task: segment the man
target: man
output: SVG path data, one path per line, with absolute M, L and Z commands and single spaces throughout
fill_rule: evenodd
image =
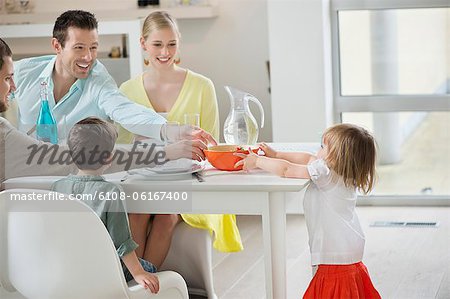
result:
M 66 175 L 70 173 L 75 173 L 77 169 L 74 163 L 51 163 L 51 152 L 43 157 L 41 163 L 34 159 L 28 163 L 31 153 L 31 147 L 51 146 L 28 136 L 14 128 L 5 118 L 0 117 L 0 191 L 3 190 L 3 183 L 6 178 L 25 176 L 48 175 Z M 183 157 L 190 158 L 199 157 L 195 150 L 199 150 L 205 144 L 200 140 L 183 140 L 168 146 L 163 149 L 154 150 L 149 147 L 138 150 L 137 151 L 143 155 L 132 155 L 136 153 L 136 149 L 131 149 L 124 147 L 116 149 L 122 151 L 126 156 L 122 161 L 114 160 L 111 167 L 110 172 L 120 171 L 129 168 L 145 167 L 154 165 L 156 161 L 149 159 L 142 161 L 141 156 L 147 156 L 150 151 L 152 157 L 163 150 L 167 159 L 175 159 Z M 0 38 L 0 113 L 5 112 L 9 106 L 9 99 L 16 90 L 14 78 L 14 70 L 12 56 L 12 52 L 8 45 Z M 61 156 L 68 148 L 55 145 L 56 157 Z M 130 162 L 123 163 L 127 158 L 131 159 Z
M 92 116 L 113 120 L 135 134 L 158 139 L 166 139 L 179 134 L 178 132 L 172 132 L 163 126 L 167 121 L 155 112 L 134 103 L 121 94 L 116 84 L 105 68 L 97 59 L 98 40 L 97 21 L 92 13 L 79 10 L 71 10 L 65 12 L 57 18 L 53 30 L 52 47 L 56 55 L 44 56 L 24 59 L 15 63 L 15 73 L 17 85 L 16 95 L 19 108 L 21 125 L 30 127 L 35 123 L 40 110 L 39 93 L 40 82 L 46 81 L 49 87 L 49 104 L 56 119 L 59 123 L 65 117 L 65 125 L 70 128 L 77 122 L 87 117 Z M 200 139 L 206 143 L 216 143 L 210 134 L 200 129 L 192 131 L 184 127 L 180 139 L 195 138 Z M 202 151 L 198 151 L 199 157 L 204 158 Z
M 22 164 L 23 175 L 27 175 L 27 168 L 25 164 L 27 153 L 27 146 L 34 143 L 39 144 L 37 141 L 19 132 L 4 118 L 0 116 L 0 190 L 4 190 L 2 185 L 6 175 L 12 177 L 10 170 L 15 171 L 13 164 L 17 163 Z M 8 45 L 0 38 L 0 113 L 6 111 L 9 106 L 9 98 L 16 89 L 15 83 L 13 77 L 14 73 L 13 68 L 12 53 Z M 56 165 L 50 169 L 47 162 L 43 164 L 35 169 L 30 169 L 32 173 L 46 175 L 68 173 L 76 168 L 65 165 Z M 23 162 L 18 162 L 19 159 Z

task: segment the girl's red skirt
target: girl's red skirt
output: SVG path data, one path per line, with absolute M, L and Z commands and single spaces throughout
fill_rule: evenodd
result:
M 378 292 L 374 287 L 372 283 L 366 266 L 361 262 L 348 265 L 319 265 L 317 271 L 304 295 L 303 299 L 376 299 L 381 298 Z

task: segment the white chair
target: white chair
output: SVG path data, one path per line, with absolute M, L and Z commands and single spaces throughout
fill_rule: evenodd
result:
M 21 295 L 21 294 L 14 290 L 15 291 L 8 291 L 0 285 L 0 298 L 5 299 L 27 299 Z
M 0 284 L 13 295 L 15 290 L 27 298 L 44 298 L 48 299 L 73 298 L 119 299 L 128 298 L 188 298 L 187 287 L 182 277 L 177 273 L 169 271 L 157 273 L 160 283 L 160 292 L 155 296 L 133 281 L 126 285 L 120 261 L 106 228 L 94 212 L 82 202 L 66 200 L 61 201 L 41 200 L 11 200 L 13 195 L 27 196 L 48 196 L 48 191 L 24 189 L 12 189 L 0 193 L 0 235 L 1 239 L 0 256 Z
M 204 296 L 210 299 L 216 299 L 218 298 L 214 291 L 212 267 L 212 242 L 211 237 L 208 231 L 191 227 L 183 221 L 176 226 L 172 240 L 171 246 L 167 256 L 160 270 L 172 270 L 181 274 L 187 283 L 190 294 Z
M 183 222 L 176 227 L 168 255 L 164 263 L 160 269 L 165 270 L 172 270 L 181 274 L 187 283 L 189 291 L 189 293 L 207 297 L 210 299 L 216 299 L 217 295 L 215 293 L 213 283 L 212 260 L 212 242 L 211 237 L 208 231 L 191 227 Z M 19 188 L 49 189 L 57 177 L 39 177 L 16 178 L 7 180 L 5 183 L 6 189 Z

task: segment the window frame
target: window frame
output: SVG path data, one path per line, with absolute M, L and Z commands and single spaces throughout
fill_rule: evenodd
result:
M 410 9 L 431 8 L 450 8 L 450 2 L 447 0 L 373 0 L 369 1 L 353 0 L 330 0 L 331 54 L 331 58 L 333 90 L 333 117 L 335 123 L 342 123 L 342 113 L 351 112 L 388 112 L 421 111 L 431 112 L 432 111 L 450 111 L 450 94 L 425 94 L 391 95 L 383 95 L 343 96 L 341 88 L 340 57 L 339 40 L 339 11 L 362 10 Z M 413 194 L 404 196 L 402 195 L 358 195 L 358 205 L 376 205 L 389 206 L 398 205 L 405 206 L 409 205 L 416 206 L 446 206 L 450 205 L 450 199 L 449 195 L 439 195 Z
M 332 64 L 333 92 L 333 103 L 334 119 L 337 123 L 342 121 L 342 113 L 349 112 L 390 112 L 413 111 L 450 111 L 450 94 L 423 94 L 401 95 L 380 95 L 346 96 L 342 95 L 342 80 L 340 67 L 341 65 L 339 43 L 339 12 L 351 10 L 370 10 L 403 9 L 438 8 L 450 8 L 449 0 L 374 0 L 370 1 L 352 0 L 332 0 L 330 7 L 331 12 Z

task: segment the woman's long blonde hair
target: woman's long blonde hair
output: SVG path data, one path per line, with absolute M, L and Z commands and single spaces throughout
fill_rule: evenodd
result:
M 374 185 L 375 179 L 376 151 L 376 143 L 374 137 L 365 129 L 355 125 L 349 124 L 338 124 L 327 129 L 323 136 L 323 142 L 328 146 L 328 153 L 325 159 L 329 167 L 339 175 L 343 177 L 344 184 L 348 187 L 353 187 L 358 189 L 366 194 L 371 191 Z
M 141 35 L 146 41 L 151 32 L 168 28 L 172 29 L 176 34 L 179 40 L 181 36 L 176 20 L 168 13 L 164 11 L 155 11 L 147 16 L 144 21 L 142 29 Z M 148 60 L 144 59 L 145 66 L 149 64 Z M 179 64 L 179 58 L 174 62 Z

